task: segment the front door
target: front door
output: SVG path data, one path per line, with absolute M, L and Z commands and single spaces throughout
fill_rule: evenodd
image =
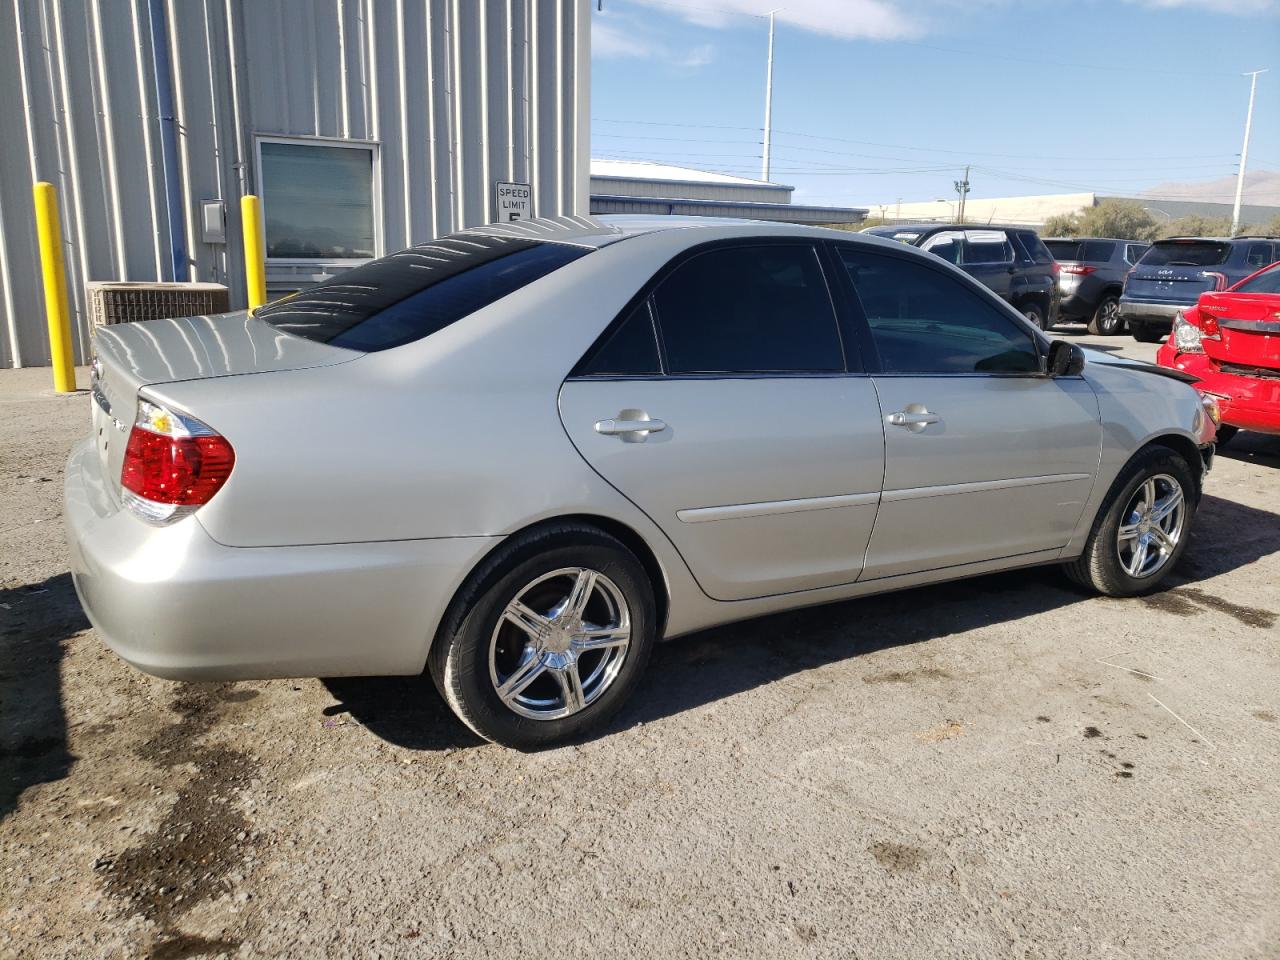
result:
M 886 461 L 882 500 L 861 580 L 1038 553 L 1067 545 L 1096 475 L 1102 437 L 1097 399 L 1083 377 L 1052 379 L 1040 373 L 1040 351 L 1031 329 L 963 280 L 925 263 L 853 247 L 839 247 L 839 258 L 847 269 L 877 355 L 879 370 L 873 378 L 886 423 Z
M 734 600 L 837 585 L 857 580 L 874 523 L 883 469 L 884 434 L 874 388 L 868 376 L 851 373 L 818 252 L 811 244 L 753 241 L 713 247 L 681 260 L 624 318 L 561 388 L 561 418 L 576 448 L 601 476 L 637 505 L 667 533 L 708 595 L 718 600 Z

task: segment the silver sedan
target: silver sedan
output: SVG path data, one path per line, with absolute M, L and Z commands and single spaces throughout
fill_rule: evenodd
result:
M 527 749 L 599 729 L 635 689 L 656 640 L 766 613 L 1017 567 L 1058 563 L 1080 584 L 1117 597 L 1153 591 L 1183 553 L 1212 450 L 1214 414 L 1178 374 L 1052 342 L 993 294 L 939 258 L 878 238 L 797 226 L 714 220 L 623 219 L 543 221 L 470 230 L 387 256 L 255 312 L 107 327 L 97 334 L 92 436 L 71 454 L 65 509 L 77 591 L 96 630 L 125 660 L 154 675 L 189 680 L 429 673 L 456 715 L 483 737 Z

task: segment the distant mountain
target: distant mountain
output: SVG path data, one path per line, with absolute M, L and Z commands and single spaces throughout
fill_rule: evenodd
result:
M 1219 179 L 1195 182 L 1165 182 L 1139 195 L 1151 199 L 1179 200 L 1224 203 L 1231 203 L 1234 199 L 1236 184 L 1236 176 L 1228 176 Z M 1261 206 L 1280 206 L 1280 171 L 1257 170 L 1246 172 L 1243 202 L 1248 205 Z

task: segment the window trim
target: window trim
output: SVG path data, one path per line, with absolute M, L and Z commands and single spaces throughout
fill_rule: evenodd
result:
M 840 266 L 839 282 L 843 295 L 847 297 L 859 331 L 859 347 L 865 359 L 868 375 L 878 377 L 911 378 L 1027 378 L 1046 379 L 1047 354 L 1051 340 L 1040 330 L 1032 325 L 1010 304 L 958 267 L 948 270 L 941 267 L 945 262 L 935 256 L 890 249 L 872 248 L 844 240 L 832 241 L 823 241 L 829 245 L 834 262 Z M 840 260 L 840 249 L 905 260 L 960 283 L 990 304 L 1030 337 L 1038 357 L 1039 371 L 898 372 L 885 370 L 872 330 L 851 278 Z M 1080 375 L 1070 379 L 1082 379 Z
M 265 212 L 270 201 L 265 192 L 261 144 L 268 143 L 308 146 L 335 147 L 368 151 L 371 162 L 371 211 L 373 222 L 374 256 L 367 258 L 325 258 L 272 257 L 264 254 L 267 265 L 294 266 L 314 266 L 319 264 L 349 267 L 362 265 L 385 255 L 381 195 L 381 142 L 348 138 L 333 138 L 313 136 L 287 136 L 268 134 L 254 134 L 254 183 Z
M 845 304 L 838 273 L 833 283 L 833 264 L 824 249 L 829 241 L 817 237 L 756 235 L 745 237 L 721 238 L 694 245 L 679 252 L 662 265 L 623 306 L 573 365 L 565 381 L 593 380 L 614 381 L 647 380 L 704 380 L 804 378 L 811 379 L 868 375 L 861 354 L 861 341 L 855 341 L 857 350 L 851 351 L 850 334 L 854 332 Z M 805 246 L 813 251 L 826 287 L 845 369 L 829 371 L 714 371 L 671 374 L 658 310 L 653 295 L 665 279 L 686 263 L 703 254 L 719 250 L 761 246 Z M 583 368 L 596 352 L 631 315 L 634 310 L 644 301 L 649 301 L 649 311 L 657 343 L 662 372 L 658 374 L 596 374 L 583 372 Z

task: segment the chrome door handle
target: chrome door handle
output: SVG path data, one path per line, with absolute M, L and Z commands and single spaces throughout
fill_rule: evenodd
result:
M 625 418 L 607 419 L 596 422 L 594 428 L 600 435 L 620 437 L 624 442 L 642 442 L 652 433 L 657 433 L 667 429 L 667 425 L 661 420 L 648 418 L 647 415 L 636 415 L 637 411 L 624 411 Z
M 928 425 L 941 422 L 941 417 L 930 412 L 920 404 L 910 404 L 907 409 L 889 414 L 885 419 L 888 424 L 905 428 L 916 433 L 921 432 Z

